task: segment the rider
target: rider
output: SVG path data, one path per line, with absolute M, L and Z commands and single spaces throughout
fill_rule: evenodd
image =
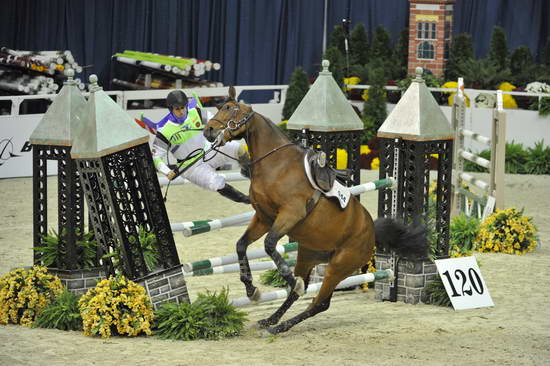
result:
M 218 192 L 223 196 L 237 202 L 250 203 L 249 197 L 225 182 L 225 178 L 216 172 L 216 169 L 247 154 L 239 142 L 233 141 L 219 148 L 219 152 L 211 152 L 203 157 L 202 151 L 210 148 L 209 144 L 203 135 L 204 122 L 210 118 L 208 111 L 201 111 L 198 106 L 198 101 L 193 97 L 190 102 L 182 90 L 174 90 L 168 94 L 166 102 L 169 112 L 157 125 L 157 131 L 153 146 L 153 161 L 157 170 L 167 176 L 169 180 L 174 179 L 180 170 L 197 161 L 183 173 L 183 177 L 203 188 Z M 171 170 L 164 161 L 169 150 L 178 161 L 176 169 Z

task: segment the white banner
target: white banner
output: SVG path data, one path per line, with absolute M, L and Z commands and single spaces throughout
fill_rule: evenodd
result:
M 42 114 L 36 114 L 32 115 L 8 116 L 0 116 L 0 178 L 23 177 L 32 177 L 32 153 L 31 146 L 28 141 L 30 136 L 40 121 L 43 116 Z M 48 175 L 57 175 L 57 161 L 48 161 L 47 172 Z

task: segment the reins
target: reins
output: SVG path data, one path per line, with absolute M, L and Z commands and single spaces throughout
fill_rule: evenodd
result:
M 220 133 L 223 135 L 226 129 L 228 130 L 231 137 L 236 137 L 232 132 L 238 129 L 244 125 L 255 115 L 256 111 L 251 111 L 251 112 L 238 121 L 234 121 L 233 116 L 225 123 L 217 118 L 212 118 L 209 120 L 218 122 L 221 125 L 225 127 Z M 255 164 L 264 159 L 270 155 L 282 149 L 295 144 L 290 142 L 273 149 L 262 156 L 246 164 L 250 167 Z M 237 106 L 234 110 L 234 116 L 237 112 L 241 111 L 237 102 Z M 222 151 L 217 150 L 217 146 L 213 146 L 212 149 L 223 154 Z M 235 160 L 238 160 L 226 154 L 225 155 Z M 262 118 L 264 117 L 260 115 Z M 247 133 L 248 135 L 248 128 Z

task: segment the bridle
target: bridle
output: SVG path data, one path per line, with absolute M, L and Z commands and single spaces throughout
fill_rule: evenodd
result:
M 244 116 L 240 120 L 236 121 L 235 118 L 241 110 L 237 102 L 234 108 L 233 107 L 233 112 L 228 121 L 224 122 L 216 118 L 212 118 L 209 120 L 217 122 L 225 128 L 219 133 L 224 135 L 227 129 L 231 137 L 237 136 L 232 133 L 237 130 L 247 123 L 250 119 L 254 116 L 255 112 L 251 110 L 249 113 Z
M 220 133 L 221 138 L 225 135 L 226 129 L 231 137 L 237 136 L 232 132 L 239 129 L 243 126 L 255 115 L 255 111 L 252 110 L 240 119 L 241 120 L 236 121 L 235 118 L 241 110 L 239 107 L 239 103 L 235 102 L 236 104 L 231 115 L 229 120 L 225 122 L 215 118 L 211 118 L 210 121 L 215 121 L 224 127 L 224 128 Z M 294 143 L 288 143 L 273 149 L 262 156 L 248 163 L 249 167 L 270 155 L 275 152 L 289 146 L 294 145 Z M 220 152 L 219 150 L 216 151 Z

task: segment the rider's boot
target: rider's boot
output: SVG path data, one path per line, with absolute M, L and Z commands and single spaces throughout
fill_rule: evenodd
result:
M 251 203 L 249 197 L 236 189 L 230 185 L 226 183 L 225 186 L 217 191 L 218 192 L 223 196 L 230 199 L 231 200 L 240 203 L 244 203 L 249 204 Z

